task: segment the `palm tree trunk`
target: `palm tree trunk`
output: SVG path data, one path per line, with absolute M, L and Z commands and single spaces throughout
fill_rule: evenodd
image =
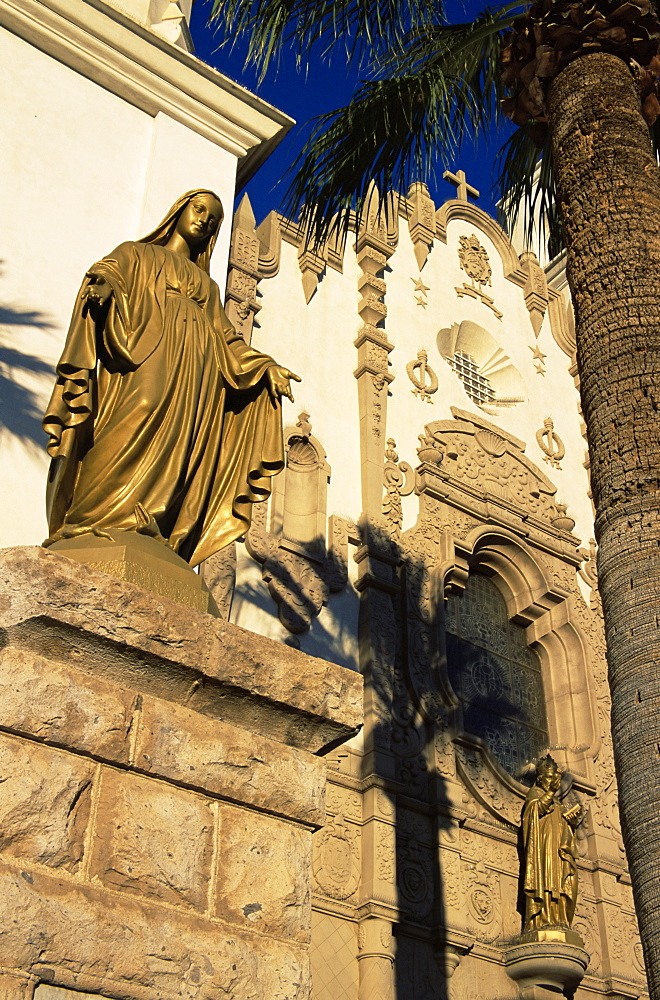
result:
M 567 271 L 576 311 L 578 366 L 583 410 L 587 426 L 599 553 L 599 578 L 605 622 L 612 707 L 612 730 L 623 829 L 652 998 L 660 998 L 660 283 L 660 179 L 633 79 L 626 63 L 612 55 L 601 53 L 578 57 L 551 83 L 548 113 L 568 258 Z

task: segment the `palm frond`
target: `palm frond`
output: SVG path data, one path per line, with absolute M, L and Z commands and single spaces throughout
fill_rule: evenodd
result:
M 388 190 L 406 191 L 411 181 L 431 178 L 437 165 L 450 163 L 463 137 L 482 131 L 498 112 L 501 89 L 499 69 L 500 35 L 513 21 L 512 5 L 494 12 L 486 11 L 473 23 L 429 26 L 424 33 L 408 32 L 406 52 L 393 52 L 377 66 L 383 78 L 363 82 L 349 105 L 318 119 L 315 128 L 293 169 L 294 177 L 285 200 L 284 210 L 294 216 L 300 211 L 300 219 L 312 243 L 321 244 L 331 232 L 346 233 L 353 210 L 360 219 L 373 181 L 380 192 L 381 205 Z
M 501 205 L 510 234 L 522 214 L 522 232 L 525 245 L 532 250 L 535 239 L 541 242 L 548 240 L 552 248 L 551 256 L 563 249 L 563 240 L 557 206 L 557 199 L 550 138 L 547 129 L 543 130 L 545 144 L 539 149 L 539 133 L 535 122 L 531 121 L 516 130 L 502 147 L 498 156 L 499 172 L 498 187 L 501 194 Z
M 437 22 L 442 18 L 443 0 L 213 0 L 211 22 L 222 23 L 226 39 L 245 37 L 248 42 L 247 62 L 256 65 L 262 78 L 284 45 L 289 45 L 296 56 L 299 65 L 305 61 L 312 46 L 318 46 L 325 55 L 329 54 L 336 45 L 342 44 L 353 58 L 361 59 L 365 55 L 400 47 L 405 34 L 410 30 Z

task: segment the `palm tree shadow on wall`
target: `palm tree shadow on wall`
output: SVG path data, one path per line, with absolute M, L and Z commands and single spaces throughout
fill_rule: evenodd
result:
M 391 598 L 393 630 L 389 639 L 393 663 L 381 654 L 375 658 L 381 661 L 370 679 L 380 703 L 390 705 L 389 711 L 374 725 L 373 764 L 365 770 L 387 782 L 389 799 L 394 820 L 395 856 L 395 899 L 398 917 L 393 925 L 394 1000 L 445 1000 L 449 995 L 449 980 L 457 955 L 450 925 L 448 894 L 456 890 L 446 885 L 446 852 L 459 837 L 447 780 L 438 766 L 438 749 L 449 737 L 447 705 L 438 706 L 444 701 L 442 655 L 435 612 L 426 618 L 424 632 L 431 644 L 420 643 L 418 594 L 410 581 L 422 578 L 428 568 L 400 550 L 396 539 L 382 537 L 377 544 L 392 548 L 401 561 L 394 577 L 400 592 Z M 381 611 L 387 615 L 386 601 Z
M 400 589 L 399 598 L 380 591 L 362 595 L 360 613 L 367 620 L 374 612 L 380 625 L 371 631 L 371 663 L 361 662 L 367 690 L 364 738 L 367 750 L 361 761 L 363 787 L 374 789 L 377 806 L 363 824 L 363 852 L 367 850 L 368 824 L 379 824 L 371 843 L 372 859 L 363 870 L 356 912 L 360 927 L 359 996 L 392 996 L 392 983 L 395 1000 L 442 1000 L 448 996 L 448 978 L 458 959 L 456 935 L 449 930 L 441 851 L 458 839 L 458 828 L 445 777 L 435 765 L 437 744 L 446 741 L 447 731 L 439 737 L 438 722 L 428 711 L 429 703 L 439 695 L 442 685 L 439 647 L 420 651 L 409 626 L 407 578 L 426 569 L 407 560 L 405 572 L 395 573 Z M 243 584 L 237 596 L 275 618 L 278 612 L 266 585 Z M 317 618 L 312 626 L 324 645 L 326 658 L 345 666 L 340 633 L 336 636 Z M 282 565 L 280 579 L 293 605 L 307 600 L 300 583 Z M 390 551 L 397 544 L 388 536 L 377 541 Z M 436 620 L 426 622 L 427 631 L 436 634 Z M 331 994 L 326 989 L 316 994 L 326 1000 Z M 413 681 L 411 664 L 414 657 L 417 674 Z M 332 963 L 341 962 L 341 955 L 335 955 Z M 298 645 L 292 634 L 289 644 Z M 381 706 L 374 713 L 368 706 Z M 460 953 L 470 950 L 466 943 Z
M 22 441 L 29 449 L 43 451 L 45 444 L 45 437 L 41 424 L 43 413 L 43 397 L 32 386 L 37 379 L 55 379 L 52 365 L 18 347 L 18 328 L 34 328 L 45 331 L 53 330 L 53 324 L 40 312 L 15 309 L 9 306 L 0 305 L 0 431 L 4 429 Z

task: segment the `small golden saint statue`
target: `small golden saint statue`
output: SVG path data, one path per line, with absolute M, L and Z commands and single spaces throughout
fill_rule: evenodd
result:
M 522 825 L 524 852 L 523 887 L 526 901 L 523 936 L 536 936 L 539 940 L 553 936 L 553 932 L 565 940 L 573 935 L 569 930 L 574 915 L 577 897 L 578 880 L 574 831 L 582 818 L 582 809 L 578 803 L 566 810 L 555 796 L 561 786 L 562 774 L 553 758 L 547 755 L 537 762 L 535 783 L 528 792 L 522 814 Z
M 91 267 L 85 276 L 57 372 L 57 382 L 44 420 L 51 462 L 47 498 L 49 537 L 44 544 L 64 549 L 75 539 L 89 545 L 144 535 L 160 540 L 193 567 L 245 533 L 250 524 L 252 503 L 268 498 L 271 478 L 284 467 L 280 399 L 284 395 L 291 399 L 290 380 L 300 377 L 245 344 L 226 318 L 217 284 L 209 276 L 209 263 L 224 211 L 217 195 L 201 188 L 182 195 L 153 232 L 137 242 L 126 242 Z

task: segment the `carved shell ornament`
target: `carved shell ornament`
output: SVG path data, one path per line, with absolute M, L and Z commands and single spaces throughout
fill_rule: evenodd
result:
M 461 267 L 469 277 L 480 285 L 491 285 L 492 270 L 487 252 L 475 235 L 460 237 L 458 253 Z

